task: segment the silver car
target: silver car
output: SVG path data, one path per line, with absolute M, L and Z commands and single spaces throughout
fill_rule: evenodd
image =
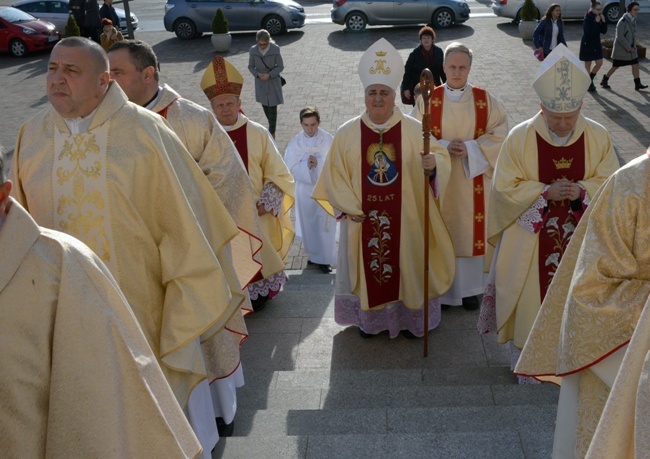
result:
M 69 17 L 69 0 L 21 0 L 10 5 L 38 18 L 53 23 L 60 32 L 63 33 Z M 114 8 L 120 21 L 120 29 L 123 33 L 127 31 L 126 15 L 124 10 L 119 8 Z M 134 31 L 138 26 L 138 18 L 131 12 L 131 19 Z
M 288 29 L 304 27 L 305 17 L 304 7 L 292 0 L 167 0 L 165 7 L 164 26 L 167 31 L 172 31 L 181 39 L 191 39 L 211 30 L 211 23 L 217 9 L 221 8 L 228 21 L 228 27 L 230 31 L 237 31 L 267 29 L 271 35 L 283 34 Z
M 563 19 L 577 19 L 582 20 L 590 7 L 590 2 L 583 0 L 533 0 L 538 12 L 538 19 L 544 15 L 551 4 L 556 3 L 560 5 Z M 523 5 L 523 0 L 493 0 L 491 9 L 498 17 L 512 18 L 517 24 L 520 20 L 520 11 Z M 617 23 L 619 16 L 619 0 L 601 0 L 602 6 L 602 12 L 609 23 Z M 626 3 L 630 3 L 631 0 L 627 0 Z
M 331 18 L 334 23 L 346 26 L 349 31 L 354 32 L 363 31 L 367 25 L 393 25 L 430 23 L 436 28 L 447 28 L 454 24 L 459 24 L 469 20 L 470 8 L 464 0 L 334 0 L 333 6 L 331 10 Z

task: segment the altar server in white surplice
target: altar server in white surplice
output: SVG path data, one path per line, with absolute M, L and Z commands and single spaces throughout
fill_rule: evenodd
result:
M 322 170 L 325 159 L 332 142 L 333 136 L 320 128 L 320 113 L 315 107 L 306 107 L 300 111 L 300 120 L 303 130 L 290 141 L 285 152 L 285 161 L 296 182 L 296 204 L 295 208 L 296 236 L 302 240 L 304 250 L 309 254 L 309 264 L 315 264 L 325 273 L 331 272 L 331 265 L 336 263 L 336 243 L 337 223 L 311 196 L 318 177 Z

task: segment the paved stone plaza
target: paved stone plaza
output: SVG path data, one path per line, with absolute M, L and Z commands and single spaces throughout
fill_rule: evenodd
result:
M 355 329 L 336 326 L 333 317 L 334 274 L 327 275 L 312 267 L 306 269 L 306 257 L 297 241 L 292 248 L 288 264 L 290 279 L 283 290 L 264 310 L 247 318 L 250 336 L 243 346 L 243 365 L 246 384 L 239 392 L 234 437 L 220 440 L 213 457 L 236 458 L 542 458 L 550 457 L 558 391 L 553 385 L 519 386 L 509 370 L 508 353 L 499 347 L 493 335 L 481 336 L 476 331 L 477 313 L 455 308 L 443 312 L 441 327 L 431 332 L 429 358 L 422 358 L 422 340 L 390 339 L 385 335 L 363 341 Z M 310 25 L 277 38 L 285 61 L 285 105 L 279 107 L 277 138 L 281 151 L 299 130 L 298 111 L 307 104 L 319 106 L 323 119 L 322 127 L 330 132 L 363 110 L 363 92 L 356 71 L 359 58 L 368 46 L 381 37 L 388 39 L 405 58 L 416 44 L 419 27 L 374 27 L 361 34 L 348 34 L 339 26 L 324 23 Z M 459 27 L 438 31 L 437 44 L 443 48 L 452 41 L 462 41 L 475 51 L 470 81 L 486 88 L 505 104 L 511 127 L 537 113 L 538 101 L 530 83 L 538 67 L 530 43 L 519 39 L 517 27 L 503 18 L 476 18 Z M 586 95 L 583 113 L 609 128 L 621 164 L 643 154 L 650 143 L 650 91 L 635 92 L 630 69 L 620 69 L 610 80 L 613 89 Z M 37 54 L 22 60 L 0 56 L 0 80 L 2 84 L 0 119 L 0 142 L 11 151 L 20 124 L 47 104 L 44 88 L 48 54 Z M 166 32 L 141 32 L 136 37 L 152 44 L 162 63 L 162 79 L 186 97 L 208 107 L 207 100 L 199 88 L 200 77 L 214 55 L 209 37 L 183 43 Z M 244 75 L 243 109 L 250 118 L 265 124 L 262 107 L 254 102 L 253 81 L 247 70 L 249 47 L 255 43 L 254 33 L 233 33 L 233 48 L 226 56 Z M 582 30 L 580 21 L 564 25 L 569 48 L 577 54 Z M 650 45 L 650 14 L 641 14 L 636 28 L 640 38 Z M 641 80 L 650 83 L 650 60 L 641 60 Z M 605 62 L 599 76 L 609 69 L 612 61 Z

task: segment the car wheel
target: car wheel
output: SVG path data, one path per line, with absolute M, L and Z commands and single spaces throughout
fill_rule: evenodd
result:
M 184 18 L 180 19 L 174 24 L 173 29 L 177 37 L 182 40 L 188 40 L 196 37 L 197 33 L 196 27 L 194 23 L 188 19 Z
M 273 36 L 282 34 L 286 32 L 286 27 L 284 21 L 280 16 L 276 15 L 270 15 L 263 19 L 262 28 L 268 30 L 269 34 Z
M 24 41 L 19 39 L 15 39 L 10 42 L 9 46 L 9 50 L 11 54 L 15 57 L 23 57 L 27 55 L 28 51 L 27 47 Z
M 363 13 L 357 12 L 353 12 L 348 15 L 345 22 L 347 29 L 351 32 L 361 32 L 366 29 L 367 23 L 367 19 Z
M 618 3 L 612 3 L 606 7 L 603 13 L 608 23 L 617 23 L 618 20 L 620 15 L 619 14 L 619 10 L 620 8 Z
M 455 18 L 453 11 L 447 8 L 440 8 L 433 13 L 432 22 L 435 27 L 441 29 L 447 28 L 454 24 Z

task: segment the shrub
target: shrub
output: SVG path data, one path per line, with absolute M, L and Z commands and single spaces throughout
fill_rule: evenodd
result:
M 212 21 L 211 25 L 211 29 L 213 34 L 223 34 L 228 33 L 228 21 L 225 16 L 221 8 L 218 8 Z
M 533 0 L 525 0 L 522 7 L 520 11 L 520 19 L 523 21 L 536 21 L 538 16 L 538 10 L 534 4 Z
M 72 15 L 70 15 L 66 24 L 64 32 L 66 37 L 76 36 L 80 36 L 81 32 L 79 27 L 75 19 Z

